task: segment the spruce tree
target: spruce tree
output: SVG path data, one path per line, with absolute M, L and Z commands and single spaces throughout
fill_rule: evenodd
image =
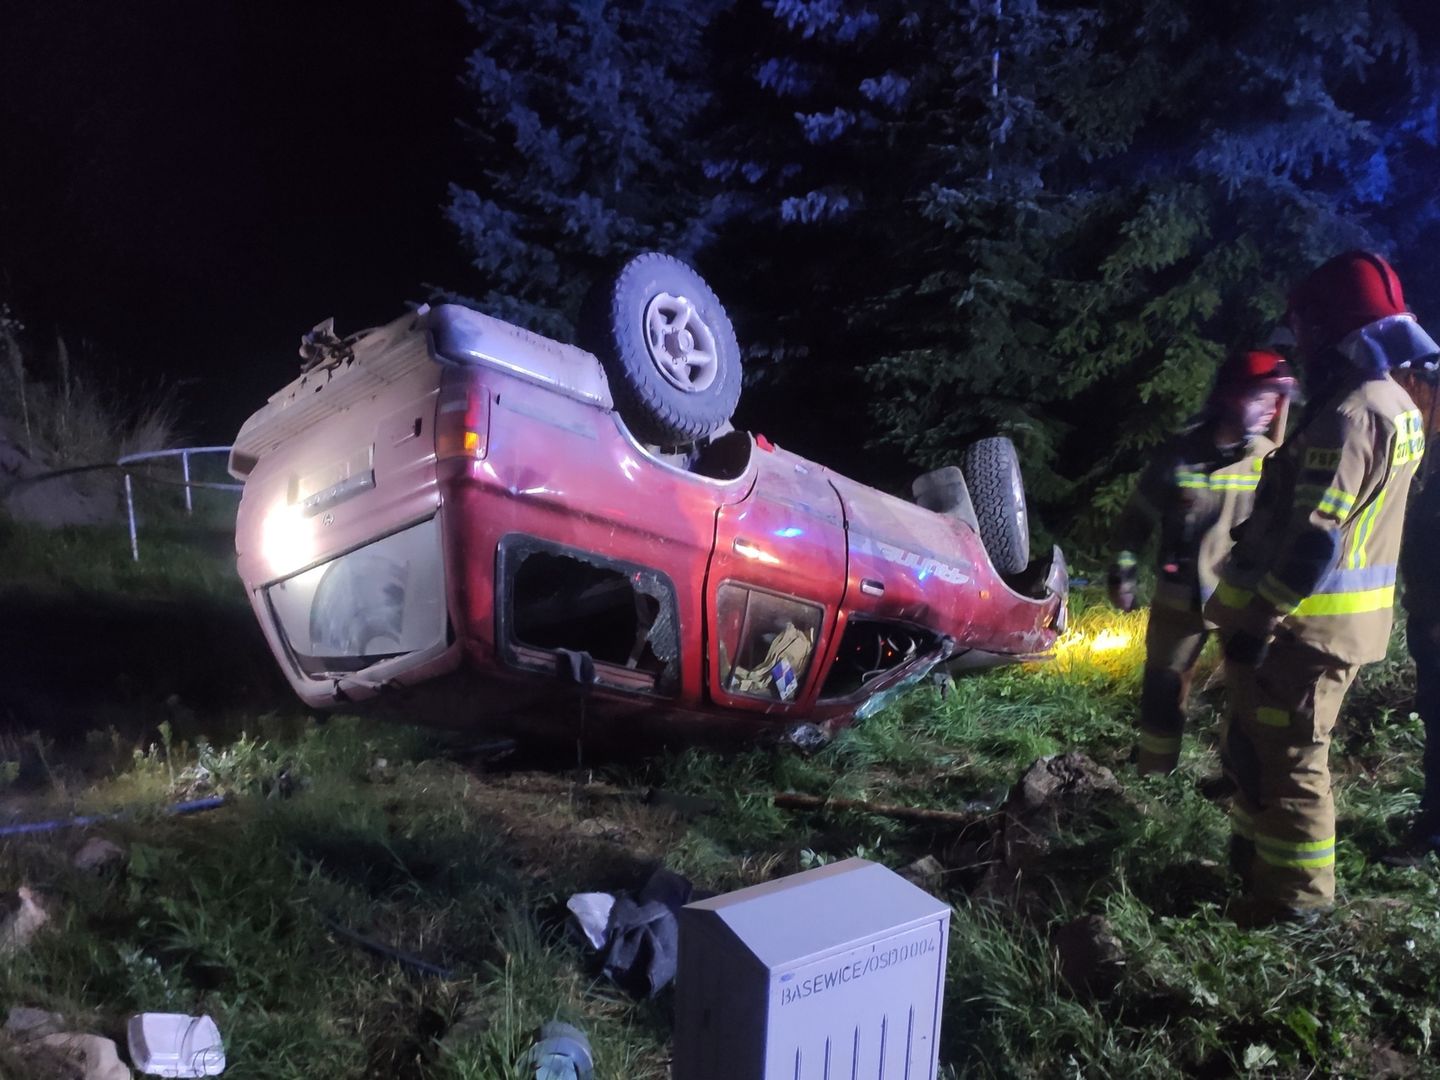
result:
M 477 274 L 456 291 L 471 293 L 477 306 L 497 316 L 558 336 L 570 336 L 581 298 L 592 281 L 630 255 L 651 248 L 691 259 L 710 237 L 721 207 L 701 173 L 698 122 L 712 90 L 705 76 L 704 32 L 723 0 L 460 0 L 478 37 L 463 76 L 474 106 L 463 122 L 475 151 L 471 174 L 452 184 L 447 210 Z

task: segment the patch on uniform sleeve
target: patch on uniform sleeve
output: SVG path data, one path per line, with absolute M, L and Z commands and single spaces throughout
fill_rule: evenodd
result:
M 1310 448 L 1305 453 L 1303 467 L 1308 470 L 1326 471 L 1332 473 L 1339 469 L 1342 457 L 1342 449 Z
M 1424 422 L 1418 410 L 1408 410 L 1393 419 L 1396 429 L 1396 438 L 1392 463 L 1399 466 L 1422 458 L 1425 448 Z

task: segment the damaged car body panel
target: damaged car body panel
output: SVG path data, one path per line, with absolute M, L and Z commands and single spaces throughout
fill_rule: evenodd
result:
M 316 708 L 444 688 L 463 704 L 462 720 L 571 731 L 578 699 L 593 719 L 679 730 L 758 729 L 803 718 L 840 726 L 935 668 L 970 656 L 1011 660 L 1042 656 L 1063 624 L 1067 588 L 1059 554 L 1009 583 L 993 569 L 981 539 L 964 521 L 882 494 L 728 425 L 679 453 L 639 441 L 619 412 L 605 367 L 589 353 L 447 303 L 342 341 L 317 326 L 303 373 L 246 422 L 231 453 L 231 472 L 245 482 L 237 523 L 237 566 L 264 634 L 298 696 Z M 688 316 L 683 297 L 659 318 L 665 332 Z M 702 362 L 679 352 L 670 374 Z

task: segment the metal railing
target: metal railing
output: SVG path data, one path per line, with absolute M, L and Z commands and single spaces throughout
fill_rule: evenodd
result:
M 195 455 L 222 453 L 228 455 L 232 448 L 228 446 L 212 446 L 208 447 L 193 447 L 137 453 L 121 456 L 115 464 L 123 469 L 127 465 L 164 458 L 179 457 L 181 461 L 183 480 L 177 482 L 151 476 L 151 480 L 162 483 L 178 484 L 183 487 L 186 513 L 193 514 L 192 490 L 196 488 L 239 492 L 243 490 L 244 484 L 191 481 L 190 458 Z M 133 561 L 139 562 L 138 537 L 131 472 L 125 469 L 123 476 L 128 528 Z

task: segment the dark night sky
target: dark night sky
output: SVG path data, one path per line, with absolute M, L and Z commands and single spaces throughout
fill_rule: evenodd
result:
M 295 349 L 300 333 L 332 313 L 343 333 L 390 319 L 438 283 L 464 292 L 471 283 L 454 237 L 440 214 L 448 181 L 464 175 L 458 76 L 478 32 L 467 25 L 455 0 L 159 0 L 0 0 L 0 300 L 8 300 L 48 349 L 57 329 L 73 344 L 89 341 L 89 357 L 116 386 L 139 395 L 163 383 L 178 388 L 186 407 L 182 434 L 195 441 L 229 441 L 243 418 L 299 369 Z M 1440 29 L 1431 0 L 1408 0 L 1412 23 L 1433 37 Z
M 72 341 L 87 339 L 115 385 L 133 390 L 178 384 L 185 405 L 184 435 L 228 442 L 241 420 L 298 370 L 298 334 L 332 313 L 342 333 L 387 320 L 427 294 L 426 283 L 464 286 L 465 265 L 440 211 L 460 153 L 458 76 L 473 36 L 453 0 L 350 4 L 339 0 L 133 0 L 127 3 L 5 0 L 0 15 L 0 293 L 41 337 L 58 328 Z

